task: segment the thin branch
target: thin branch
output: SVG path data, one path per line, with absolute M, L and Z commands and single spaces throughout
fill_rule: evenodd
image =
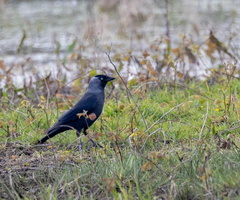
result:
M 183 104 L 185 103 L 183 102 L 181 103 L 176 106 L 172 108 L 158 119 L 158 120 L 151 125 L 145 132 L 147 132 L 160 121 L 162 120 L 160 119 L 162 119 L 168 114 L 175 109 L 179 107 Z
M 208 116 L 208 103 L 207 101 L 207 106 L 206 113 L 202 127 L 199 135 L 199 139 L 201 139 L 205 125 L 206 125 L 206 121 Z
M 43 79 L 47 90 L 47 96 L 46 107 L 49 108 L 49 103 L 50 95 L 50 91 L 46 78 Z
M 203 97 L 212 101 L 213 101 L 215 100 L 197 91 L 192 89 L 185 85 L 179 84 L 181 83 L 177 83 L 174 85 L 177 85 L 185 89 L 186 89 L 190 90 L 199 95 Z M 168 84 L 171 86 L 171 85 L 174 86 L 171 82 L 165 82 Z
M 158 86 L 158 83 L 154 81 L 153 82 L 149 82 L 143 83 L 138 87 L 136 89 L 133 93 L 133 94 L 137 92 L 139 89 L 145 85 L 151 84 L 155 84 L 156 85 L 157 84 Z
M 144 142 L 142 147 L 141 150 L 142 150 L 146 143 L 149 138 L 154 134 L 162 129 L 162 128 L 163 127 L 159 128 L 158 129 L 154 131 L 150 134 L 148 136 Z M 164 146 L 166 143 L 166 138 L 165 134 L 163 134 L 164 136 Z
M 223 130 L 218 133 L 218 135 L 220 135 L 225 132 L 234 130 L 240 128 L 240 125 L 237 126 L 232 128 L 231 128 Z
M 168 10 L 169 6 L 168 8 L 169 2 L 168 0 L 165 0 L 165 11 L 164 15 L 166 22 L 165 24 L 166 28 L 166 35 L 168 38 L 170 42 L 170 29 L 169 26 L 170 28 L 169 19 L 169 15 Z
M 113 67 L 114 67 L 115 71 L 119 77 L 122 81 L 127 91 L 127 92 L 131 98 L 138 110 L 141 116 L 146 128 L 148 129 L 148 127 L 145 119 L 139 106 L 135 100 L 134 100 L 133 96 L 130 91 L 127 85 L 118 71 L 117 67 L 116 66 L 112 61 L 110 55 L 111 47 L 109 51 L 110 52 L 105 52 L 105 53 L 107 56 L 109 60 Z M 130 102 L 130 99 L 129 100 Z

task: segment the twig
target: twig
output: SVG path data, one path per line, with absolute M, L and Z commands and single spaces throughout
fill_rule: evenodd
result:
M 197 91 L 192 89 L 185 85 L 183 85 L 179 83 L 174 83 L 176 84 L 172 86 L 174 86 L 177 85 L 185 89 L 186 89 L 190 90 L 203 97 L 212 101 L 215 101 L 215 99 L 213 99 Z M 166 81 L 167 84 L 172 85 L 172 84 L 173 83 L 169 82 Z
M 46 107 L 49 108 L 49 103 L 50 95 L 50 91 L 49 86 L 46 80 L 46 78 L 44 78 L 44 82 L 46 86 L 47 92 L 47 96 Z
M 134 100 L 133 96 L 130 91 L 127 85 L 118 71 L 117 67 L 116 66 L 112 61 L 110 55 L 111 47 L 109 51 L 110 52 L 104 52 L 107 56 L 110 62 L 113 66 L 115 70 L 115 71 L 122 81 L 127 91 L 127 92 L 131 98 L 138 110 L 141 116 L 146 128 L 148 129 L 148 127 L 144 117 L 140 108 L 136 101 Z M 130 102 L 130 99 L 129 100 Z
M 171 174 L 177 170 L 180 166 L 187 162 L 192 160 L 193 158 L 197 153 L 198 149 L 196 148 L 194 151 L 193 155 L 189 158 L 187 158 L 187 159 L 182 161 L 175 167 L 168 173 Z
M 165 11 L 164 15 L 166 22 L 165 24 L 166 28 L 166 35 L 168 38 L 170 42 L 170 33 L 169 22 L 168 9 L 169 1 L 167 0 L 165 0 Z
M 137 92 L 139 89 L 145 85 L 152 84 L 157 84 L 159 83 L 152 81 L 154 82 L 149 82 L 143 83 L 138 87 L 136 89 L 133 93 L 133 94 Z
M 21 114 L 25 117 L 27 117 L 27 115 L 26 114 L 22 112 L 17 110 L 16 108 L 15 110 L 10 108 L 8 109 Z
M 86 176 L 91 175 L 89 174 L 84 174 L 80 176 L 79 176 L 72 181 L 64 184 L 61 188 L 59 188 L 60 191 L 64 189 L 65 187 L 70 185 L 74 183 L 75 181 L 77 183 L 78 180 L 83 177 Z
M 206 125 L 206 121 L 208 116 L 208 101 L 207 103 L 207 108 L 206 113 L 202 127 L 199 135 L 199 139 L 201 139 L 205 125 Z
M 179 107 L 183 104 L 185 103 L 183 102 L 181 103 L 176 106 L 172 108 L 158 119 L 158 120 L 151 125 L 145 132 L 147 132 L 160 121 L 162 120 L 160 119 L 162 119 L 169 113 L 175 109 Z
M 146 157 L 142 157 L 145 159 L 150 162 L 152 163 L 150 164 L 153 164 L 159 171 L 163 173 L 167 176 L 169 177 L 171 174 L 171 173 L 166 172 L 162 169 L 160 167 L 159 168 L 157 164 L 150 159 Z
M 150 134 L 148 136 L 144 142 L 142 147 L 141 150 L 142 150 L 145 145 L 147 141 L 151 136 L 163 128 L 161 127 L 162 128 L 158 128 L 158 129 L 154 131 Z M 165 134 L 163 134 L 164 136 L 164 146 L 166 143 L 166 138 Z
M 240 125 L 238 126 L 231 128 L 220 131 L 218 134 L 219 135 L 227 131 L 230 131 L 240 128 Z

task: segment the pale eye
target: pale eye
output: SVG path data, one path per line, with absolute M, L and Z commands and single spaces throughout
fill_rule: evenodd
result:
M 101 81 L 103 81 L 103 78 L 100 78 Z

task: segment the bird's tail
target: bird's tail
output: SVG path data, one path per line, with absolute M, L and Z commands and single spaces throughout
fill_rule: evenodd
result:
M 37 144 L 42 144 L 44 143 L 49 139 L 60 133 L 69 129 L 70 128 L 65 127 L 61 127 L 57 126 L 59 127 L 54 127 L 50 128 L 47 132 L 47 135 L 37 142 Z

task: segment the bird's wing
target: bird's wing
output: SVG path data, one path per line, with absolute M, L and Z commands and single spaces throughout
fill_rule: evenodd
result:
M 84 114 L 84 111 L 88 111 L 88 113 L 92 113 L 91 112 L 95 107 L 95 106 L 97 103 L 97 96 L 91 93 L 86 93 L 75 106 L 70 109 L 65 113 L 58 119 L 58 124 L 65 124 L 76 120 L 79 119 L 80 116 L 77 115 L 80 114 L 81 116 L 81 113 Z

